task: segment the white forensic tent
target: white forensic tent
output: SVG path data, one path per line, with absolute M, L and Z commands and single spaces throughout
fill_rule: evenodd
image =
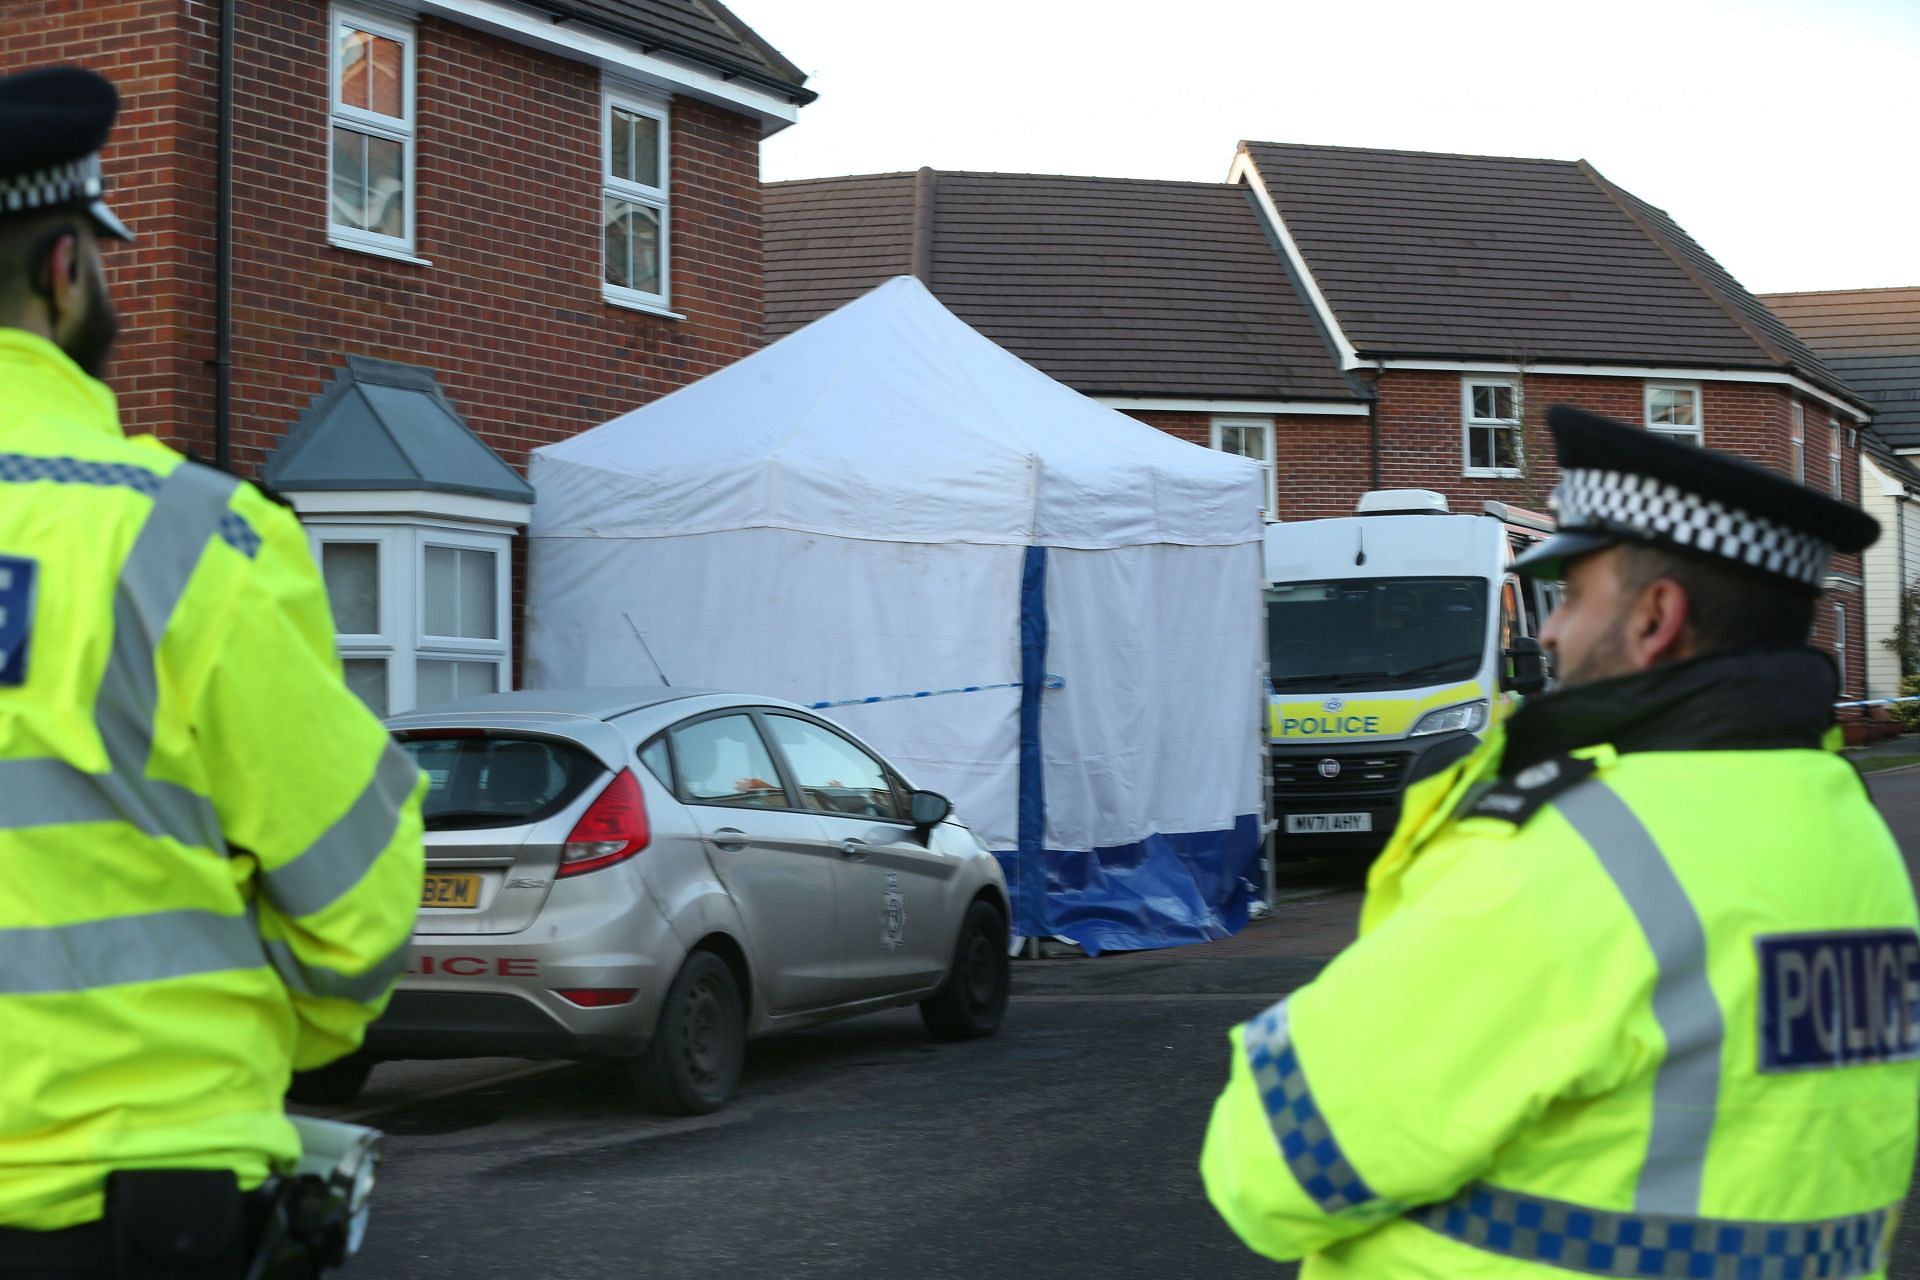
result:
M 535 450 L 526 634 L 526 680 L 532 687 L 650 683 L 754 691 L 816 705 L 892 757 L 917 785 L 942 792 L 1006 866 L 1019 934 L 1069 936 L 1092 951 L 1172 945 L 1236 932 L 1259 878 L 1262 473 L 1256 463 L 1182 442 L 1068 389 L 970 329 L 912 277 L 899 277 L 731 367 L 577 437 Z

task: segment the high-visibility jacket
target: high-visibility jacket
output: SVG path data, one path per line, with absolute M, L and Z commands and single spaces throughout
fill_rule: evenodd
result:
M 419 804 L 425 780 L 343 683 L 326 595 L 298 522 L 252 487 L 119 429 L 114 395 L 39 336 L 0 327 L 0 1120 L 0 1225 L 46 1231 L 99 1218 L 105 1174 L 117 1168 L 233 1168 L 247 1187 L 298 1156 L 298 1138 L 282 1112 L 291 1069 L 322 1065 L 355 1048 L 391 990 L 418 907 L 423 861 Z
M 1800 748 L 1622 750 L 1598 744 L 1505 770 L 1499 729 L 1478 752 L 1409 790 L 1405 816 L 1370 874 L 1360 937 L 1310 984 L 1232 1033 L 1231 1080 L 1215 1106 L 1201 1169 L 1213 1205 L 1251 1248 L 1279 1260 L 1305 1257 L 1304 1280 L 1567 1276 L 1846 1277 L 1881 1275 L 1914 1164 L 1920 1070 L 1920 921 L 1901 857 L 1852 767 L 1808 735 Z M 1761 672 L 1739 693 L 1755 707 L 1782 695 Z

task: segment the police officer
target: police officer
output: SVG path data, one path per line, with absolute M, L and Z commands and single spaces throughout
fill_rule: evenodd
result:
M 0 1276 L 241 1276 L 249 1190 L 299 1156 L 298 1140 L 282 1109 L 291 1070 L 321 1066 L 355 1049 L 400 968 L 421 890 L 420 776 L 343 684 L 325 592 L 297 521 L 243 482 L 188 462 L 150 437 L 125 438 L 103 374 L 116 326 L 101 267 L 101 240 L 131 237 L 103 201 L 99 152 L 118 108 L 113 87 L 92 72 L 61 66 L 0 80 Z
M 1865 514 L 1756 467 L 1574 409 L 1549 412 L 1561 467 L 1558 534 L 1522 559 L 1523 572 L 1564 577 L 1566 594 L 1541 637 L 1556 656 L 1561 686 L 1518 711 L 1479 751 L 1410 789 L 1404 817 L 1371 872 L 1358 939 L 1312 983 L 1232 1033 L 1231 1079 L 1216 1104 L 1201 1164 L 1211 1203 L 1250 1247 L 1275 1259 L 1307 1258 L 1302 1277 L 1863 1276 L 1880 1275 L 1914 1163 L 1920 1067 L 1920 947 L 1914 895 L 1896 847 L 1852 768 L 1833 753 L 1834 666 L 1805 640 L 1831 552 L 1863 550 L 1878 532 Z

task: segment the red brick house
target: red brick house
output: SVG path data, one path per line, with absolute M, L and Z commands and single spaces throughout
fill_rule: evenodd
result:
M 1069 385 L 1168 431 L 1268 461 L 1275 477 L 1273 513 L 1284 520 L 1345 513 L 1368 488 L 1438 489 L 1461 511 L 1492 499 L 1538 508 L 1557 479 L 1542 424 L 1547 404 L 1568 402 L 1744 456 L 1859 502 L 1858 432 L 1873 408 L 1661 211 L 1609 183 L 1587 163 L 1246 143 L 1222 185 L 929 172 L 772 184 L 767 189 L 768 333 L 784 333 L 887 275 L 914 271 L 966 321 Z M 1849 693 L 1865 687 L 1860 557 L 1839 558 L 1817 616 L 1817 638 L 1844 661 Z
M 111 378 L 127 427 L 282 486 L 309 525 L 340 616 L 350 680 L 381 711 L 477 688 L 507 687 L 513 668 L 513 540 L 532 496 L 519 476 L 531 448 L 598 424 L 732 362 L 762 342 L 759 145 L 812 98 L 799 71 L 714 0 L 236 0 L 224 5 L 173 0 L 0 0 L 0 72 L 65 60 L 108 74 L 123 94 L 123 116 L 104 157 L 111 201 L 140 239 L 108 257 L 124 332 Z

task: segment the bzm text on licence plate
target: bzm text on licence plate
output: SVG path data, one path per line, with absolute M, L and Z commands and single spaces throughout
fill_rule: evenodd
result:
M 1285 831 L 1290 834 L 1365 833 L 1372 831 L 1372 814 L 1364 812 L 1349 813 L 1290 814 L 1285 816 Z
M 426 873 L 423 884 L 422 906 L 477 909 L 482 877 L 475 874 L 446 874 Z

